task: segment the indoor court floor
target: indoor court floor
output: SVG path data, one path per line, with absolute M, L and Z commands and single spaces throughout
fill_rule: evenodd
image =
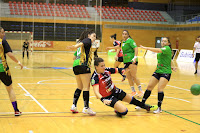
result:
M 15 62 L 12 61 L 7 57 L 13 80 L 13 87 L 16 94 L 19 108 L 23 112 L 22 116 L 16 117 L 14 116 L 13 109 L 6 90 L 2 82 L 0 85 L 0 133 L 89 133 L 104 133 L 108 132 L 115 133 L 192 133 L 200 133 L 200 96 L 195 96 L 190 93 L 190 87 L 194 84 L 200 84 L 200 72 L 196 75 L 194 75 L 194 65 L 191 63 L 180 63 L 174 62 L 178 68 L 177 72 L 173 72 L 170 81 L 164 91 L 165 95 L 162 107 L 163 112 L 159 114 L 148 113 L 144 110 L 138 111 L 135 110 L 135 106 L 124 103 L 129 111 L 125 117 L 119 118 L 114 114 L 114 109 L 106 106 L 99 100 L 94 95 L 92 87 L 90 89 L 90 107 L 97 113 L 96 116 L 90 116 L 82 113 L 83 105 L 83 99 L 81 94 L 78 104 L 79 113 L 73 115 L 70 110 L 72 103 L 73 95 L 74 91 L 77 87 L 75 77 L 72 70 L 73 58 L 73 52 L 33 52 L 29 59 L 22 59 L 22 56 L 20 52 L 14 52 L 17 58 L 21 60 L 25 68 L 21 71 Z M 157 63 L 155 59 L 139 57 L 139 61 L 137 75 L 141 82 L 144 92 L 151 76 L 155 70 Z M 132 93 L 127 80 L 121 82 L 122 76 L 119 74 L 112 75 L 112 79 L 116 86 L 128 93 Z M 99 57 L 103 58 L 107 67 L 114 67 L 114 56 L 108 56 L 107 53 L 99 53 Z M 156 87 L 147 101 L 148 104 L 155 105 L 157 104 L 157 85 Z M 92 66 L 92 72 L 94 69 L 93 64 Z M 119 66 L 123 67 L 123 63 Z

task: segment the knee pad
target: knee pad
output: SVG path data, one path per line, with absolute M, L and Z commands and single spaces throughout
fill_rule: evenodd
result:
M 128 113 L 128 109 L 127 108 L 125 112 L 119 112 L 120 114 L 124 116 Z

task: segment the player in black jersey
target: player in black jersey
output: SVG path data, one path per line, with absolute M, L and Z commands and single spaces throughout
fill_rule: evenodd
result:
M 26 50 L 27 54 L 27 59 L 29 59 L 29 50 L 28 52 L 29 43 L 27 39 L 26 39 L 23 45 L 23 60 L 24 58 L 24 53 Z

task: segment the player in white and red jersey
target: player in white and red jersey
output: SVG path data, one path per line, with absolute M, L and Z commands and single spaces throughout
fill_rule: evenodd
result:
M 119 66 L 123 61 L 123 53 L 122 49 L 117 49 L 116 51 L 115 60 L 114 67 L 116 68 L 120 67 Z M 121 42 L 117 40 L 116 39 L 116 34 L 110 36 L 110 40 L 113 44 L 114 47 L 121 47 Z M 121 73 L 120 73 L 123 77 L 122 81 L 124 81 L 126 77 L 126 76 Z
M 133 97 L 126 93 L 121 89 L 117 88 L 112 81 L 111 76 L 111 74 L 117 73 L 118 72 L 123 73 L 124 69 L 125 68 L 106 68 L 104 62 L 105 61 L 101 58 L 95 58 L 94 64 L 95 68 L 95 70 L 91 78 L 91 83 L 93 87 L 95 95 L 96 95 L 97 99 L 99 99 L 106 105 L 114 108 L 117 115 L 121 117 L 127 114 L 128 110 L 119 100 L 130 103 L 145 109 L 148 111 L 150 111 L 150 109 L 152 106 L 144 104 Z

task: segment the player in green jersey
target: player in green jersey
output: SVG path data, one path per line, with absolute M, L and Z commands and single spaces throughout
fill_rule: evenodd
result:
M 126 71 L 126 76 L 128 80 L 130 86 L 132 90 L 132 96 L 136 96 L 137 95 L 138 97 L 142 97 L 144 93 L 142 90 L 140 81 L 137 77 L 136 75 L 137 71 L 138 60 L 137 56 L 138 54 L 138 50 L 137 46 L 135 42 L 130 36 L 128 31 L 126 30 L 125 29 L 122 33 L 123 43 L 122 41 L 121 47 L 107 47 L 107 49 L 121 49 L 122 47 L 123 55 L 123 59 L 124 67 Z M 134 81 L 138 87 L 139 91 L 138 94 L 136 91 L 134 87 Z
M 161 44 L 162 48 L 155 48 L 140 46 L 141 48 L 152 51 L 153 52 L 158 53 L 157 56 L 157 58 L 158 62 L 156 71 L 153 74 L 150 80 L 146 90 L 143 97 L 142 102 L 145 103 L 149 96 L 150 96 L 151 92 L 158 83 L 158 109 L 154 111 L 154 113 L 158 113 L 162 112 L 161 107 L 162 101 L 163 103 L 164 93 L 164 89 L 169 81 L 171 76 L 172 70 L 176 71 L 176 68 L 173 67 L 172 69 L 171 64 L 172 51 L 170 41 L 168 38 L 164 37 L 165 38 L 162 38 Z M 136 107 L 136 109 L 140 109 L 140 107 Z
M 132 96 L 136 96 L 137 95 L 138 97 L 142 97 L 144 93 L 142 90 L 140 81 L 137 77 L 136 75 L 137 71 L 138 60 L 137 56 L 138 54 L 138 50 L 137 46 L 135 42 L 130 36 L 129 32 L 126 30 L 125 29 L 122 33 L 123 42 L 122 43 L 123 59 L 124 64 L 124 68 L 125 68 L 127 72 L 126 74 L 130 87 L 131 85 L 132 92 Z M 134 81 L 138 87 L 139 91 L 138 94 L 136 91 L 134 87 Z
M 71 111 L 74 113 L 78 113 L 77 107 L 77 103 L 79 98 L 82 91 L 83 89 L 83 93 L 84 107 L 82 112 L 86 114 L 93 115 L 97 114 L 89 108 L 89 94 L 90 84 L 91 72 L 90 70 L 92 58 L 92 43 L 96 40 L 96 36 L 95 32 L 90 30 L 87 30 L 83 32 L 82 33 L 77 44 L 72 46 L 68 46 L 67 48 L 73 49 L 77 49 L 77 50 L 74 55 L 73 71 L 76 77 L 77 85 L 78 88 L 76 89 L 74 93 L 73 104 L 71 108 Z

